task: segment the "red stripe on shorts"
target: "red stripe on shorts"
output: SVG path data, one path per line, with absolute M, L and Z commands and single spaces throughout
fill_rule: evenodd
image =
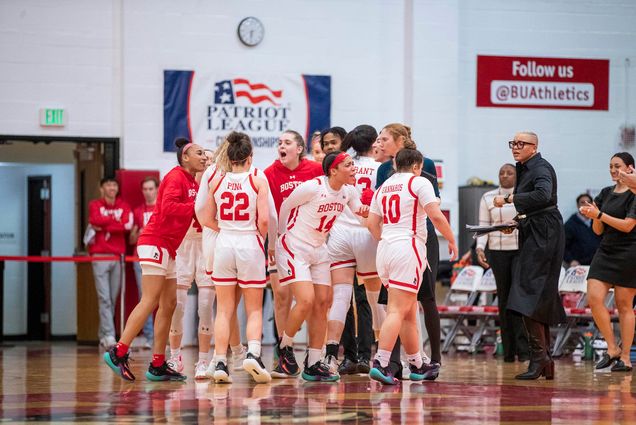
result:
M 291 275 L 280 279 L 280 282 L 283 283 L 296 277 L 295 273 L 295 269 L 292 263 L 288 260 L 288 266 L 289 266 L 292 273 L 291 274 Z
M 282 235 L 284 236 L 281 239 L 281 243 L 284 249 L 285 249 L 292 259 L 296 259 L 295 258 L 294 254 L 290 251 L 286 243 L 285 239 L 286 235 Z
M 329 266 L 333 267 L 345 264 L 349 264 L 350 263 L 355 264 L 356 262 L 355 258 L 350 260 L 340 261 L 339 262 L 331 263 L 331 265 Z
M 389 283 L 394 285 L 401 286 L 413 289 L 416 288 L 417 288 L 417 283 L 415 284 L 406 283 L 393 280 L 389 279 Z

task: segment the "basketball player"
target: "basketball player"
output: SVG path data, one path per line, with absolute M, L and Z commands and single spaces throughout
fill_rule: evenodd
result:
M 211 200 L 199 214 L 208 218 L 206 225 L 219 232 L 216 239 L 212 279 L 217 288 L 218 298 L 215 328 L 215 368 L 213 376 L 216 383 L 228 383 L 233 382 L 228 371 L 226 353 L 229 336 L 230 323 L 236 312 L 236 285 L 240 287 L 244 297 L 247 319 L 248 352 L 242 366 L 257 383 L 268 383 L 271 379 L 261 360 L 262 309 L 263 291 L 266 285 L 266 260 L 264 246 L 264 238 L 267 233 L 268 219 L 268 186 L 265 178 L 255 176 L 250 170 L 252 163 L 252 143 L 245 133 L 233 132 L 227 136 L 228 147 L 225 154 L 231 165 L 231 171 L 212 180 Z
M 321 176 L 323 173 L 321 164 L 305 158 L 306 150 L 304 139 L 297 131 L 288 130 L 281 134 L 278 143 L 278 158 L 264 172 L 268 181 L 275 208 L 274 212 L 277 218 L 283 201 L 288 197 L 297 186 L 308 180 Z M 278 275 L 276 263 L 275 248 L 277 236 L 277 228 L 270 219 L 269 232 L 267 241 L 269 262 L 269 276 L 274 296 L 274 315 L 277 333 L 279 340 L 284 331 L 291 306 L 292 299 L 289 287 L 280 285 Z M 274 352 L 274 362 L 271 373 L 285 374 L 282 370 L 278 368 L 278 344 Z
M 333 302 L 329 312 L 326 354 L 325 362 L 330 366 L 331 371 L 335 373 L 338 368 L 337 362 L 339 343 L 343 331 L 353 292 L 354 275 L 357 271 L 359 283 L 365 285 L 368 300 L 371 307 L 372 322 L 374 331 L 378 332 L 386 314 L 384 307 L 377 304 L 381 283 L 376 270 L 376 260 L 377 242 L 347 207 L 342 215 L 337 219 L 330 234 L 327 246 L 331 262 L 331 277 L 333 292 Z M 356 175 L 355 187 L 360 198 L 364 189 L 371 190 L 375 187 L 375 176 L 380 163 L 374 160 L 372 156 L 373 150 L 372 146 L 377 138 L 377 131 L 369 125 L 360 125 L 345 136 L 344 143 L 355 151 L 354 164 Z M 366 373 L 370 372 L 367 359 Z M 353 360 L 357 362 L 357 356 Z
M 432 184 L 420 175 L 423 165 L 423 155 L 415 149 L 401 149 L 395 157 L 396 171 L 375 193 L 367 223 L 371 232 L 376 239 L 380 239 L 377 255 L 377 269 L 383 284 L 389 289 L 387 315 L 381 328 L 377 351 L 370 374 L 371 378 L 385 384 L 394 385 L 398 382 L 389 366 L 391 352 L 399 335 L 406 352 L 410 368 L 410 379 L 416 381 L 425 379 L 429 368 L 436 368 L 436 365 L 428 365 L 424 363 L 420 352 L 417 317 L 417 294 L 420 286 L 424 268 L 428 267 L 426 252 L 427 229 L 426 222 L 427 215 L 435 226 L 449 242 L 449 253 L 453 261 L 457 251 L 453 234 L 450 226 L 441 212 Z
M 296 302 L 289 314 L 279 346 L 279 367 L 283 373 L 273 370 L 272 377 L 286 377 L 298 375 L 299 370 L 293 351 L 293 338 L 302 325 L 303 321 L 307 319 L 309 339 L 302 377 L 309 381 L 334 381 L 339 379 L 338 375 L 330 371 L 328 366 L 321 361 L 322 351 L 327 324 L 327 315 L 331 302 L 331 282 L 329 270 L 331 263 L 325 242 L 334 223 L 347 206 L 359 215 L 365 216 L 368 212 L 368 208 L 360 203 L 358 192 L 351 185 L 355 183 L 355 173 L 353 161 L 349 155 L 343 152 L 333 152 L 326 155 L 322 165 L 325 175 L 306 182 L 297 187 L 282 204 L 280 213 L 279 228 L 280 237 L 276 245 L 277 264 L 281 273 L 280 284 L 284 286 L 290 285 Z
M 184 138 L 180 138 L 175 141 L 179 165 L 171 170 L 164 178 L 160 186 L 156 205 L 150 220 L 139 237 L 137 251 L 142 269 L 142 298 L 131 313 L 118 343 L 111 347 L 104 355 L 104 360 L 111 369 L 125 380 L 134 381 L 135 377 L 131 371 L 128 362 L 129 345 L 142 328 L 147 317 L 158 307 L 154 325 L 155 333 L 152 361 L 146 373 L 146 378 L 153 381 L 178 380 L 186 380 L 185 376 L 169 367 L 165 359 L 165 351 L 170 325 L 176 302 L 176 279 L 175 260 L 176 252 L 191 224 L 194 214 L 194 202 L 198 187 L 195 177 L 196 173 L 204 170 L 206 160 L 203 149 Z

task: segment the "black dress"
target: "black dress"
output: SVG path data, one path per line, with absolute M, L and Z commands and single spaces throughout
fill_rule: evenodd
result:
M 588 279 L 596 279 L 616 286 L 636 288 L 636 227 L 629 233 L 622 232 L 604 223 L 601 243 L 591 263 Z M 614 192 L 614 185 L 603 189 L 599 195 L 595 198 L 595 202 L 601 211 L 613 217 L 621 219 L 628 218 L 636 218 L 636 196 L 630 191 L 619 193 Z
M 538 153 L 524 163 L 516 163 L 517 177 L 513 201 L 519 214 L 526 214 L 527 218 L 520 220 L 519 227 L 519 266 L 516 271 L 516 277 L 513 281 L 508 300 L 508 309 L 513 310 L 538 322 L 550 325 L 555 325 L 564 322 L 566 317 L 558 291 L 558 287 L 565 242 L 563 219 L 557 208 L 557 178 L 553 167 Z

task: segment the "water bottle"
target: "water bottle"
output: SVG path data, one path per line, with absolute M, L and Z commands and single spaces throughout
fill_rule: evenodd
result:
M 502 356 L 504 355 L 504 351 L 502 341 L 501 334 L 501 330 L 497 330 L 496 335 L 496 348 L 495 352 L 496 356 Z
M 593 360 L 594 356 L 594 354 L 591 340 L 592 336 L 592 333 L 588 332 L 584 334 L 584 360 Z
M 582 359 L 583 355 L 583 347 L 579 344 L 578 344 L 575 349 L 572 353 L 572 358 L 574 363 L 580 363 Z

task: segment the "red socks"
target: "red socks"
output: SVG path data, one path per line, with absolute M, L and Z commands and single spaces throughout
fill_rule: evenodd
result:
M 165 361 L 165 354 L 153 354 L 152 361 L 151 363 L 153 367 L 160 367 Z
M 115 345 L 116 353 L 117 357 L 123 357 L 128 352 L 129 348 L 129 346 L 121 342 L 119 342 Z

